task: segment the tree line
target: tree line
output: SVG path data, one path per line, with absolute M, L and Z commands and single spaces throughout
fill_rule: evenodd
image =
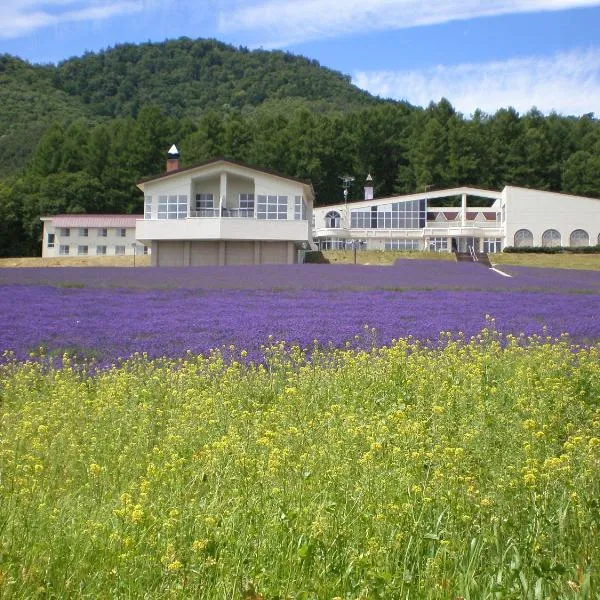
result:
M 555 115 L 544 116 L 535 109 L 522 116 L 512 109 L 501 109 L 491 116 L 478 111 L 470 118 L 463 117 L 446 99 L 422 109 L 404 103 L 384 102 L 343 112 L 318 112 L 297 98 L 265 103 L 249 112 L 230 107 L 207 111 L 199 119 L 173 117 L 161 106 L 143 106 L 136 115 L 95 123 L 80 117 L 70 122 L 54 122 L 41 137 L 24 169 L 0 180 L 0 256 L 40 254 L 41 215 L 69 212 L 118 213 L 141 213 L 143 201 L 135 181 L 164 171 L 167 149 L 175 142 L 181 151 L 183 167 L 221 155 L 287 175 L 312 181 L 318 206 L 343 201 L 339 175 L 349 174 L 355 177 L 349 199 L 361 199 L 364 179 L 371 172 L 377 197 L 420 191 L 430 187 L 475 186 L 494 189 L 514 185 L 600 197 L 600 122 L 589 114 L 578 118 Z

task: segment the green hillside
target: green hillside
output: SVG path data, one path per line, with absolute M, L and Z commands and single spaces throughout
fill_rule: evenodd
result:
M 55 121 L 67 123 L 79 118 L 95 123 L 118 117 L 136 117 L 142 107 L 148 105 L 159 106 L 170 117 L 198 119 L 209 110 L 237 109 L 246 113 L 265 102 L 277 104 L 285 99 L 320 112 L 348 109 L 377 103 L 376 99 L 352 85 L 349 77 L 320 66 L 317 61 L 277 51 L 250 51 L 211 40 L 183 38 L 162 43 L 124 44 L 108 50 L 68 59 L 56 65 L 32 65 L 18 58 L 7 55 L 0 56 L 0 135 L 3 143 L 0 147 L 0 176 L 8 175 L 23 166 L 45 130 Z
M 340 109 L 374 103 L 374 98 L 351 84 L 349 77 L 320 66 L 317 61 L 278 51 L 250 51 L 213 40 L 182 38 L 162 43 L 149 43 L 140 45 L 124 44 L 107 51 L 70 59 L 59 64 L 55 74 L 54 84 L 57 88 L 78 99 L 95 115 L 110 116 L 135 116 L 142 105 L 151 104 L 162 107 L 169 115 L 180 118 L 186 116 L 197 118 L 207 110 L 229 107 L 245 110 L 258 106 L 266 100 L 291 98 L 300 99 L 322 109 Z

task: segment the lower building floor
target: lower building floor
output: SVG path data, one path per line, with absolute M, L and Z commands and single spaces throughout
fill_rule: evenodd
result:
M 261 241 L 219 240 L 209 241 L 205 240 L 173 241 L 160 240 L 152 242 L 151 254 L 153 266 L 212 266 L 235 265 L 286 264 L 293 264 L 297 262 L 300 248 L 298 244 L 292 241 Z
M 320 250 L 342 250 L 354 248 L 364 250 L 397 251 L 468 252 L 472 249 L 476 252 L 496 253 L 502 251 L 502 237 L 466 236 L 437 236 L 423 237 L 381 238 L 363 238 L 355 237 L 347 238 L 334 236 L 317 239 L 316 242 Z

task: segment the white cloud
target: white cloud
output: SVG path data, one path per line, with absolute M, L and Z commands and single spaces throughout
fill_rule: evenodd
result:
M 261 44 L 265 47 L 279 47 L 317 39 L 329 38 L 367 31 L 400 29 L 503 14 L 562 10 L 600 5 L 600 0 L 295 0 L 240 0 L 220 12 L 218 24 L 220 33 L 229 33 L 238 31 L 253 32 L 261 38 Z
M 124 14 L 130 14 L 142 10 L 145 4 L 143 0 L 88 0 L 84 2 L 80 0 L 8 0 L 0 8 L 0 38 L 16 38 L 30 33 L 40 28 L 63 23 L 102 20 Z
M 461 113 L 472 114 L 477 107 L 492 114 L 499 108 L 511 106 L 524 113 L 534 106 L 546 114 L 554 110 L 562 114 L 579 115 L 600 110 L 600 47 L 557 54 L 551 57 L 535 57 L 477 64 L 442 65 L 422 70 L 357 72 L 354 77 L 354 84 L 379 96 L 406 100 L 412 104 L 424 106 L 445 96 Z

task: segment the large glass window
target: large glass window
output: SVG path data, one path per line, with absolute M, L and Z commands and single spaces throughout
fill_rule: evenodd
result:
M 185 219 L 187 216 L 187 195 L 170 195 L 168 196 L 159 196 L 158 203 L 158 211 L 157 215 L 158 219 Z
M 47 242 L 47 247 L 49 248 L 53 248 L 55 243 L 55 234 L 53 233 L 48 233 Z
M 78 245 L 78 255 L 87 255 L 88 253 L 88 246 L 86 245 Z
M 108 229 L 106 228 L 99 228 L 97 232 L 98 237 L 107 237 L 108 235 Z
M 59 255 L 69 255 L 70 251 L 70 246 L 68 245 L 60 245 L 59 248 Z
M 344 239 L 332 237 L 324 238 L 319 240 L 319 248 L 322 250 L 345 250 L 349 241 Z
M 561 247 L 561 234 L 557 230 L 553 229 L 549 229 L 544 232 L 542 236 L 542 246 L 547 247 Z
M 586 231 L 581 229 L 577 229 L 572 232 L 570 236 L 570 247 L 581 247 L 589 245 L 589 235 Z
M 532 232 L 526 229 L 520 229 L 515 233 L 514 240 L 514 246 L 518 248 L 523 247 L 529 247 L 533 246 L 533 236 Z
M 88 237 L 88 232 L 89 234 L 88 228 L 79 228 L 79 236 L 82 237 Z
M 390 251 L 406 251 L 421 250 L 421 244 L 420 240 L 412 239 L 401 239 L 399 240 L 389 240 L 385 242 L 385 250 Z
M 107 246 L 105 245 L 100 245 L 96 247 L 96 254 L 99 255 L 106 255 L 107 253 Z
M 125 255 L 125 246 L 123 245 L 116 245 L 115 248 L 115 255 Z
M 144 218 L 147 219 L 151 219 L 152 213 L 152 196 L 146 194 L 145 199 L 145 203 Z
M 386 229 L 420 229 L 426 226 L 427 204 L 426 200 L 413 200 L 383 205 L 373 206 L 369 208 L 358 209 L 351 211 L 351 228 L 357 228 Z
M 59 233 L 61 237 L 69 237 L 70 235 L 70 228 L 59 228 Z
M 287 220 L 288 197 L 286 196 L 266 195 L 259 195 L 257 199 L 257 219 L 276 220 Z
M 341 218 L 340 214 L 336 211 L 329 211 L 325 216 L 325 227 L 330 229 L 341 228 Z
M 302 196 L 295 196 L 295 200 L 294 219 L 297 220 L 303 220 L 303 221 L 307 219 L 307 215 L 306 202 Z

